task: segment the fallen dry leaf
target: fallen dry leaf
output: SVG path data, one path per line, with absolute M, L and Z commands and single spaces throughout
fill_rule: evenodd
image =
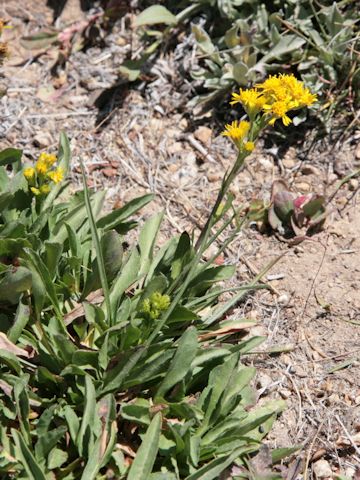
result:
M 64 322 L 66 326 L 67 326 L 75 320 L 80 317 L 84 316 L 84 310 L 83 303 L 77 303 L 72 311 L 65 315 L 64 318 Z M 104 300 L 104 296 L 102 294 L 102 289 L 99 289 L 93 292 L 92 292 L 87 296 L 85 300 L 90 303 L 95 304 L 100 304 Z
M 233 323 L 221 328 L 217 330 L 211 331 L 198 336 L 199 340 L 205 340 L 214 337 L 226 335 L 238 332 L 245 329 L 250 328 L 255 325 L 255 322 L 246 321 L 244 322 L 233 322 Z
M 21 348 L 16 346 L 15 344 L 10 341 L 4 333 L 0 332 L 0 349 L 4 350 L 17 356 L 20 356 L 28 358 L 29 357 L 29 353 L 25 350 Z

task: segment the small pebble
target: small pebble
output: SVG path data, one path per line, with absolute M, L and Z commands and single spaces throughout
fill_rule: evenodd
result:
M 303 192 L 309 192 L 311 187 L 310 186 L 308 183 L 302 182 L 296 185 L 297 189 Z
M 321 478 L 332 477 L 333 473 L 330 465 L 326 460 L 322 459 L 319 460 L 313 464 L 313 471 L 315 475 L 317 478 Z
M 356 179 L 351 179 L 349 182 L 349 190 L 352 191 L 356 191 L 358 189 L 359 185 L 359 181 Z
M 33 139 L 33 145 L 39 148 L 45 148 L 51 145 L 52 141 L 52 139 L 50 135 L 46 133 L 40 133 L 36 135 L 35 135 Z
M 281 397 L 285 400 L 289 398 L 290 398 L 291 394 L 292 394 L 290 390 L 284 389 L 283 390 L 279 390 L 279 393 Z
M 285 294 L 283 294 L 278 297 L 278 303 L 279 305 L 284 307 L 288 305 L 290 301 L 290 299 L 289 295 Z

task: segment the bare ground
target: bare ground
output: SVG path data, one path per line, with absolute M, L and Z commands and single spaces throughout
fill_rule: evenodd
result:
M 192 41 L 186 38 L 174 54 L 161 55 L 149 70 L 148 77 L 134 88 L 118 76 L 119 65 L 134 47 L 135 35 L 129 28 L 129 15 L 120 20 L 104 39 L 104 45 L 73 53 L 64 65 L 55 68 L 56 50 L 30 52 L 20 47 L 19 38 L 49 26 L 53 20 L 53 11 L 45 6 L 45 2 L 4 0 L 0 5 L 0 15 L 9 21 L 13 28 L 4 32 L 12 55 L 3 70 L 2 84 L 8 92 L 1 100 L 2 120 L 0 127 L 1 149 L 11 145 L 22 149 L 30 163 L 42 149 L 55 150 L 59 131 L 63 130 L 70 136 L 73 155 L 71 177 L 74 190 L 80 187 L 79 158 L 85 162 L 90 185 L 96 189 L 105 189 L 109 208 L 150 191 L 156 193 L 156 201 L 142 213 L 146 216 L 155 210 L 165 209 L 166 216 L 160 241 L 172 234 L 196 228 L 204 222 L 219 187 L 222 176 L 235 154 L 230 143 L 218 136 L 221 126 L 213 115 L 195 119 L 185 108 L 192 86 L 179 81 L 178 68 L 193 62 Z M 296 247 L 290 247 L 273 236 L 262 234 L 254 228 L 244 230 L 225 253 L 224 262 L 238 264 L 238 280 L 247 280 L 277 256 L 283 255 L 265 279 L 274 288 L 250 296 L 233 314 L 258 319 L 258 325 L 249 334 L 265 334 L 268 338 L 263 350 L 276 346 L 283 352 L 276 354 L 260 354 L 249 359 L 258 369 L 258 392 L 260 397 L 279 396 L 286 399 L 288 408 L 276 423 L 268 442 L 273 446 L 305 445 L 303 450 L 291 460 L 286 471 L 287 478 L 296 478 L 307 468 L 300 478 L 321 477 L 320 465 L 330 466 L 334 476 L 341 474 L 351 478 L 360 475 L 360 219 L 358 181 L 354 180 L 340 187 L 330 204 L 332 212 L 322 233 Z M 239 204 L 253 197 L 268 197 L 273 179 L 283 177 L 300 193 L 312 191 L 329 195 L 334 192 L 339 178 L 360 167 L 360 131 L 333 145 L 326 139 L 309 149 L 309 134 L 296 147 L 267 150 L 262 144 L 257 147 L 232 189 Z M 68 8 L 56 23 L 57 27 L 79 14 L 76 2 L 69 1 Z

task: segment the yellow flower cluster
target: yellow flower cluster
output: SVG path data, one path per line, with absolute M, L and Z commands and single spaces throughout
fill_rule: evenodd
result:
M 266 117 L 268 123 L 273 126 L 277 119 L 281 119 L 284 125 L 287 126 L 291 123 L 291 119 L 286 115 L 289 111 L 312 105 L 317 99 L 316 95 L 311 93 L 309 89 L 305 87 L 303 83 L 295 78 L 294 75 L 282 74 L 268 77 L 263 83 L 257 84 L 255 88 L 247 90 L 240 89 L 239 94 L 233 92 L 231 104 L 241 103 L 252 121 L 258 113 L 262 112 Z
M 61 167 L 53 168 L 53 167 L 57 160 L 56 154 L 41 153 L 34 167 L 28 167 L 23 170 L 23 174 L 26 179 L 33 194 L 37 196 L 42 195 L 46 195 L 51 191 L 50 182 L 57 184 L 63 180 L 64 172 Z

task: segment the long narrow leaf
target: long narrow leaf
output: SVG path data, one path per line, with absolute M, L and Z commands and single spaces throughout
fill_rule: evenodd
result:
M 128 475 L 127 480 L 148 480 L 149 476 L 150 475 L 158 452 L 161 429 L 161 423 L 162 419 L 160 411 L 155 416 L 151 422 L 144 436 L 133 463 L 132 464 Z
M 45 473 L 40 466 L 27 446 L 20 432 L 16 431 L 15 429 L 11 429 L 11 433 L 16 445 L 17 451 L 17 457 L 24 467 L 26 471 L 28 480 L 47 480 Z
M 83 177 L 84 195 L 86 209 L 89 220 L 92 238 L 95 247 L 97 263 L 102 287 L 104 295 L 107 312 L 108 319 L 107 320 L 110 326 L 112 326 L 112 315 L 110 299 L 110 294 L 108 282 L 105 269 L 105 265 L 100 241 L 96 225 L 89 196 L 89 193 L 86 180 L 85 170 L 82 162 L 80 163 Z
M 158 398 L 164 396 L 168 390 L 185 377 L 188 372 L 195 357 L 198 348 L 197 331 L 193 326 L 185 331 L 181 338 L 176 352 L 165 377 L 159 387 L 157 394 Z

